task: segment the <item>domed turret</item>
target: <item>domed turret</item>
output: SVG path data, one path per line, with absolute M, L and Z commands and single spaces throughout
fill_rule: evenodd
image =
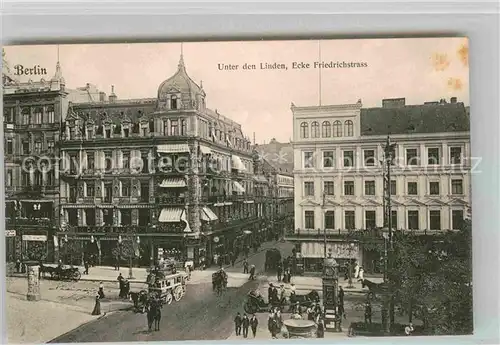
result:
M 177 71 L 173 76 L 161 83 L 158 89 L 158 103 L 160 108 L 171 110 L 180 109 L 201 109 L 201 106 L 204 102 L 205 93 L 202 88 L 195 83 L 187 74 L 182 53 L 181 54 Z

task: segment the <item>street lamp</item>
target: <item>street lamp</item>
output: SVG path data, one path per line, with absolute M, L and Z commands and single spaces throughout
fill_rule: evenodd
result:
M 133 276 L 133 257 L 132 252 L 130 252 L 129 259 L 129 279 L 136 279 Z M 141 237 L 137 236 L 136 241 L 136 242 L 139 246 L 140 242 L 140 238 Z M 131 241 L 132 248 L 130 249 L 133 250 L 133 246 Z
M 122 255 L 122 237 L 123 236 L 119 235 L 118 240 L 119 251 L 119 255 L 117 259 L 117 266 L 118 272 L 120 269 L 120 262 Z
M 352 289 L 353 287 L 354 289 L 352 278 L 353 273 L 353 269 L 352 265 L 353 265 L 352 259 L 351 257 L 354 250 L 354 243 L 350 243 L 348 247 L 349 257 L 349 273 L 348 288 Z

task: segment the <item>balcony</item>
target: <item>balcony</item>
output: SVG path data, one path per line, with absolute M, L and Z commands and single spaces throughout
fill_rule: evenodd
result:
M 114 226 L 105 225 L 101 226 L 94 225 L 80 226 L 73 226 L 69 225 L 65 232 L 74 233 L 102 234 L 131 234 L 148 233 L 148 226 L 136 226 L 132 225 Z
M 6 222 L 7 226 L 12 226 L 19 227 L 26 226 L 47 227 L 52 227 L 53 223 L 51 219 L 47 218 L 34 218 L 14 217 L 6 217 Z
M 260 219 L 261 218 L 259 218 L 255 216 L 252 216 L 248 217 L 236 219 L 235 218 L 220 222 L 214 222 L 209 224 L 205 224 L 207 223 L 201 225 L 201 229 L 203 232 L 218 231 L 225 229 L 227 229 L 239 226 L 245 226 L 251 224 Z
M 155 198 L 155 203 L 159 205 L 185 205 L 187 198 L 185 197 L 174 197 L 164 196 L 160 196 Z

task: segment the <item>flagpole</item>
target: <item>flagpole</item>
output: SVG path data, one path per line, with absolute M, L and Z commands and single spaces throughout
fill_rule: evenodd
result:
M 318 47 L 319 65 L 319 106 L 323 105 L 322 104 L 322 83 L 321 74 L 322 70 L 321 65 L 321 42 L 319 39 L 318 43 Z

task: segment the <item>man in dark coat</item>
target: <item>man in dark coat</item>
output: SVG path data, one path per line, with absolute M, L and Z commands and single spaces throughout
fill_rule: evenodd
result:
M 90 260 L 86 259 L 84 261 L 84 267 L 85 269 L 83 273 L 86 275 L 90 274 L 89 273 L 89 261 Z
M 120 298 L 124 298 L 124 278 L 121 273 L 120 273 L 117 279 L 119 283 L 119 296 Z
M 279 303 L 279 297 L 277 288 L 274 286 L 273 285 L 272 291 L 273 299 L 274 303 Z
M 235 332 L 237 336 L 241 335 L 242 322 L 242 318 L 239 312 L 238 312 L 234 319 L 235 327 Z
M 364 316 L 365 324 L 372 324 L 372 309 L 370 301 L 365 304 L 365 309 Z
M 248 274 L 249 272 L 248 268 L 249 268 L 248 260 L 245 257 L 243 264 L 243 272 L 244 274 Z
M 245 313 L 242 320 L 243 337 L 247 339 L 249 327 L 250 323 L 249 323 L 250 321 Z
M 258 321 L 255 314 L 253 314 L 251 319 L 250 320 L 250 326 L 252 330 L 253 336 L 255 339 L 257 330 L 258 322 Z
M 339 305 L 338 307 L 339 315 L 342 319 L 342 315 L 346 320 L 346 316 L 344 306 L 344 291 L 341 285 L 339 288 L 338 299 L 339 297 Z
M 268 291 L 268 301 L 270 305 L 272 305 L 274 301 L 273 288 L 273 284 L 271 284 L 273 283 L 269 284 Z
M 277 276 L 278 282 L 281 282 L 282 276 L 283 271 L 281 261 L 279 264 L 278 262 L 277 269 Z

